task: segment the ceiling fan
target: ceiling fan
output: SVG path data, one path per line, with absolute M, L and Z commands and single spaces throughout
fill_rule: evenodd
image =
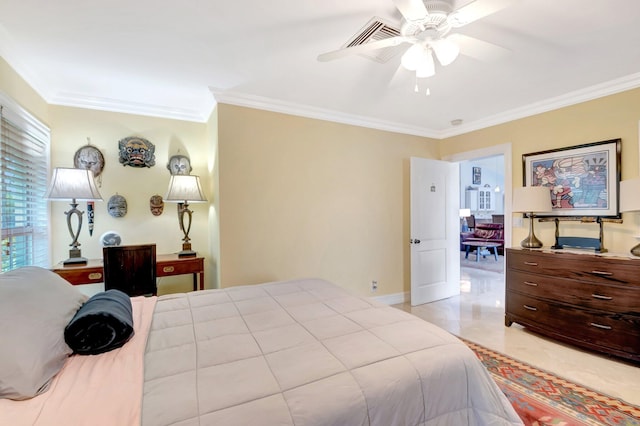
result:
M 506 7 L 515 0 L 474 0 L 456 9 L 454 5 L 455 0 L 393 0 L 395 6 L 403 17 L 400 29 L 399 35 L 393 36 L 346 47 L 319 55 L 318 60 L 322 62 L 338 59 L 354 54 L 364 54 L 373 50 L 396 46 L 407 43 L 411 45 L 402 56 L 401 65 L 406 69 L 415 72 L 417 78 L 429 77 L 435 74 L 435 68 L 434 55 L 442 66 L 450 65 L 460 54 L 460 43 L 482 45 L 483 50 L 505 50 L 497 46 L 459 34 L 450 34 L 452 29 L 461 27 Z

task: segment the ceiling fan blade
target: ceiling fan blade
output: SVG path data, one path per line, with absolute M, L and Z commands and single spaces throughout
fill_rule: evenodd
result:
M 494 61 L 503 59 L 512 53 L 509 49 L 472 37 L 457 33 L 455 34 L 451 34 L 447 39 L 456 43 L 460 48 L 460 53 L 467 56 L 483 61 Z
M 414 21 L 423 19 L 429 14 L 422 0 L 394 0 L 394 4 L 396 7 L 407 21 Z
M 346 57 L 346 56 L 364 53 L 373 50 L 389 47 L 396 46 L 402 43 L 409 42 L 414 42 L 413 38 L 401 36 L 392 37 L 364 44 L 351 47 L 347 47 L 337 50 L 321 54 L 316 58 L 321 62 L 325 62 Z
M 452 27 L 456 28 L 461 27 L 489 15 L 494 13 L 511 5 L 518 0 L 476 0 L 458 9 L 449 16 L 448 20 Z

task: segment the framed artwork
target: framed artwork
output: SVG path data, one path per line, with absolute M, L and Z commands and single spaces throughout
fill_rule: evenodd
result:
M 472 183 L 475 185 L 480 185 L 481 183 L 481 168 L 476 166 L 472 168 Z
M 611 217 L 620 218 L 619 205 L 619 184 L 621 176 L 621 139 L 610 140 L 527 154 L 523 154 L 523 186 L 544 186 L 549 188 L 553 211 L 549 213 L 537 213 L 536 216 Z

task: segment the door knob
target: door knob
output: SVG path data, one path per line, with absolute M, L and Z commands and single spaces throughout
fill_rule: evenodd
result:
M 410 239 L 410 244 L 419 244 L 420 242 L 420 240 L 418 239 Z

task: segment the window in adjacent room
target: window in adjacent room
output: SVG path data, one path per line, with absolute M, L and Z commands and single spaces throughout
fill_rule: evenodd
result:
M 29 265 L 48 267 L 50 263 L 49 248 L 48 205 L 44 197 L 47 185 L 49 159 L 50 135 L 49 129 L 7 96 L 0 92 L 0 223 L 1 227 L 0 258 L 1 271 L 6 271 Z

